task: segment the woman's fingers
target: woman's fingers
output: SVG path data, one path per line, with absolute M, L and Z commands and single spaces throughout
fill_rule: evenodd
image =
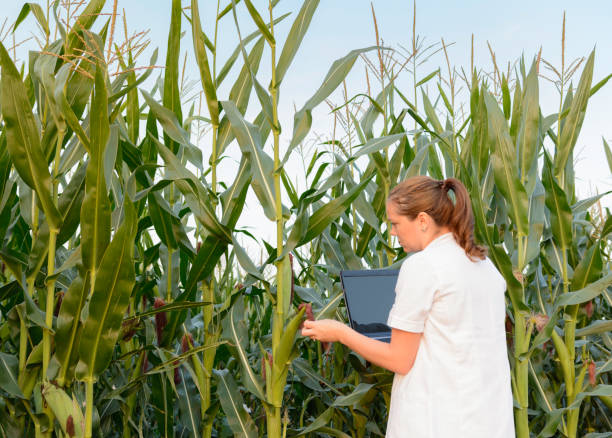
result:
M 313 325 L 314 327 L 314 321 L 305 321 L 301 332 L 302 336 L 306 336 L 310 337 L 314 340 L 315 331 Z
M 305 321 L 301 332 L 303 336 L 307 336 L 314 340 L 315 339 L 324 342 L 334 342 L 338 340 L 338 336 L 341 330 L 345 328 L 344 324 L 334 320 L 324 319 L 325 320 Z
M 308 328 L 309 329 L 315 326 L 317 322 L 318 321 L 309 320 L 305 320 L 304 323 L 304 328 Z

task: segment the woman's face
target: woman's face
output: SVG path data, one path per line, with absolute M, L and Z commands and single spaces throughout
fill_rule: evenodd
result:
M 401 214 L 397 210 L 397 205 L 393 202 L 389 201 L 386 205 L 387 216 L 391 225 L 391 236 L 397 236 L 400 245 L 404 250 L 406 252 L 414 252 L 422 250 L 423 248 L 421 240 L 421 235 L 417 218 L 413 219 Z

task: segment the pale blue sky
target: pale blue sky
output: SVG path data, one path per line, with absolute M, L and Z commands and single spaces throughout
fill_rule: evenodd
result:
M 569 1 L 530 1 L 520 0 L 509 2 L 476 0 L 454 1 L 417 1 L 416 31 L 427 43 L 438 43 L 442 37 L 447 44 L 454 43 L 448 50 L 453 65 L 469 68 L 471 34 L 475 37 L 475 64 L 488 71 L 492 69 L 487 40 L 493 46 L 500 67 L 524 54 L 529 62 L 541 47 L 544 58 L 555 65 L 560 65 L 562 12 L 567 12 L 566 35 L 566 62 L 588 54 L 596 46 L 594 84 L 612 71 L 612 39 L 609 35 L 612 15 L 612 2 L 603 0 L 583 2 Z M 350 50 L 375 44 L 370 2 L 363 0 L 322 0 L 303 44 L 281 88 L 281 119 L 284 131 L 283 141 L 288 144 L 294 107 L 299 108 L 316 90 L 332 62 Z M 584 197 L 594 193 L 612 189 L 612 181 L 603 150 L 601 137 L 612 140 L 612 81 L 592 98 L 576 149 L 579 196 Z M 119 0 L 119 12 L 125 9 L 130 32 L 150 29 L 151 47 L 159 47 L 160 53 L 158 64 L 164 64 L 171 0 Z M 374 4 L 380 32 L 386 46 L 398 49 L 400 45 L 408 48 L 412 42 L 413 1 L 375 0 Z M 223 61 L 236 45 L 235 27 L 231 15 L 227 15 L 222 22 L 218 47 L 219 56 Z M 541 105 L 545 114 L 556 112 L 559 98 L 553 87 L 541 82 Z M 331 118 L 327 117 L 328 107 L 323 107 L 314 113 L 314 129 L 324 137 L 331 134 Z M 215 1 L 200 1 L 200 10 L 205 32 L 212 38 L 212 21 L 216 8 Z M 365 91 L 364 64 L 357 64 L 348 81 L 350 94 Z M 297 12 L 302 2 L 295 0 L 281 0 L 275 10 L 275 17 L 289 11 Z M 3 0 L 2 15 L 14 21 L 22 2 Z M 445 69 L 443 55 L 437 54 L 431 63 L 422 67 L 416 76 L 423 76 L 439 66 Z M 294 18 L 290 17 L 276 27 L 277 41 L 283 41 Z M 189 24 L 183 19 L 183 28 L 186 32 L 182 42 L 181 55 L 192 46 Z M 267 86 L 270 57 L 266 52 L 262 61 L 261 83 Z M 254 28 L 241 6 L 240 22 L 243 36 Z M 187 75 L 190 79 L 199 79 L 194 60 L 189 57 Z M 262 13 L 267 13 L 267 1 L 253 0 Z M 24 33 L 33 25 L 33 17 L 22 24 Z M 219 97 L 225 100 L 232 80 L 231 75 L 227 81 L 225 94 Z M 408 93 L 412 79 L 406 74 L 405 82 Z M 112 0 L 107 0 L 106 11 L 112 7 Z M 149 55 L 144 55 L 140 62 L 148 61 Z M 183 7 L 189 6 L 189 0 L 183 0 Z M 210 153 L 203 144 L 205 157 Z M 116 38 L 123 38 L 122 28 Z M 229 0 L 221 0 L 222 8 Z

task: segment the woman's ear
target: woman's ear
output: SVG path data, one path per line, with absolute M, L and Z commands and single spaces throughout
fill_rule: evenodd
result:
M 424 232 L 430 227 L 431 223 L 431 218 L 428 214 L 424 212 L 419 212 L 421 213 L 418 213 L 416 218 L 419 229 Z

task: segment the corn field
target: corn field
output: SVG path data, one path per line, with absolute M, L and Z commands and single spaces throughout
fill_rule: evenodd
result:
M 401 56 L 379 44 L 351 51 L 331 65 L 321 84 L 294 113 L 292 126 L 280 126 L 279 97 L 284 83 L 320 0 L 305 0 L 291 15 L 277 15 L 272 0 L 266 8 L 250 0 L 216 3 L 168 0 L 170 28 L 164 69 L 156 69 L 156 52 L 143 70 L 135 67 L 142 46 L 137 39 L 122 45 L 114 41 L 115 17 L 100 16 L 105 0 L 89 0 L 67 10 L 72 2 L 26 3 L 12 28 L 36 22 L 42 47 L 19 66 L 7 38 L 0 46 L 0 437 L 188 437 L 384 436 L 392 373 L 371 365 L 339 344 L 321 345 L 298 335 L 303 318 L 347 318 L 338 276 L 342 269 L 398 268 L 406 255 L 392 240 L 384 211 L 388 191 L 408 176 L 457 177 L 465 183 L 473 202 L 476 236 L 507 281 L 507 336 L 517 437 L 612 437 L 612 218 L 600 201 L 607 193 L 577 200 L 573 154 L 590 98 L 611 78 L 593 79 L 595 51 L 580 61 L 559 67 L 559 112 L 543 115 L 540 106 L 540 71 L 547 63 L 538 55 L 505 72 L 459 71 L 448 65 L 422 77 L 416 66 L 430 54 L 413 34 L 412 52 Z M 192 45 L 202 91 L 201 108 L 183 98 L 180 52 L 184 44 Z M 312 143 L 313 109 L 330 105 L 335 136 Z M 277 230 L 270 243 L 237 224 L 248 215 L 264 216 Z M 356 63 L 369 64 L 368 87 L 349 96 L 344 81 Z M 233 26 L 240 42 L 232 53 L 217 53 L 220 23 Z M 231 153 L 240 157 L 235 171 L 227 172 L 222 161 Z M 288 161 L 303 161 L 304 176 L 287 171 Z M 399 74 L 412 76 L 413 89 L 399 89 Z M 246 240 L 260 243 L 260 260 L 244 247 Z M 460 112 L 459 82 L 463 81 L 467 99 Z M 257 198 L 257 208 L 244 209 L 248 193 Z M 215 28 L 204 28 L 202 18 L 213 16 Z M 290 29 L 284 42 L 278 39 L 278 27 Z M 603 143 L 612 174 L 612 151 Z M 240 30 L 255 25 L 256 31 L 246 35 Z M 344 89 L 343 102 L 331 102 Z

